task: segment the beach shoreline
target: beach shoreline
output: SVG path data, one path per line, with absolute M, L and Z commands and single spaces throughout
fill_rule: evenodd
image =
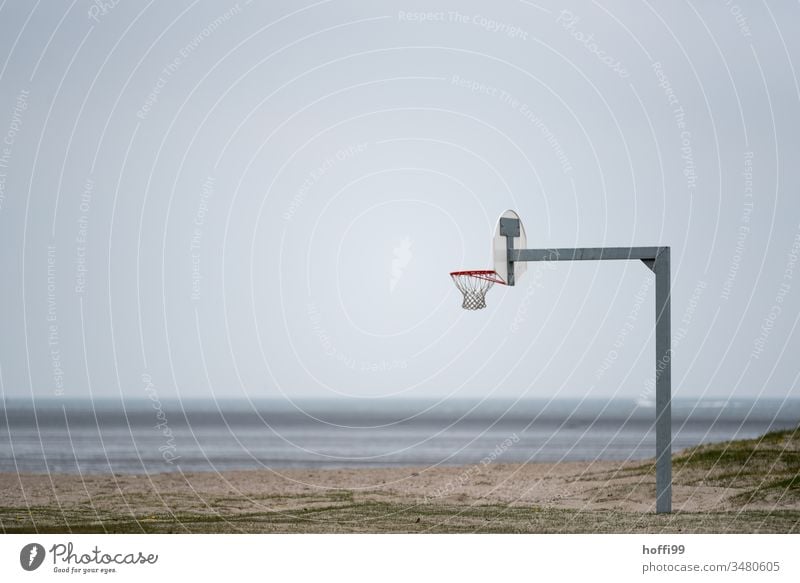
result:
M 617 462 L 611 461 L 516 464 L 490 463 L 463 466 L 264 470 L 133 475 L 0 474 L 0 527 L 6 532 L 800 532 L 800 477 L 797 472 L 798 438 L 796 430 L 772 433 L 759 439 L 702 446 L 674 455 L 673 515 L 655 515 L 655 474 L 652 461 Z

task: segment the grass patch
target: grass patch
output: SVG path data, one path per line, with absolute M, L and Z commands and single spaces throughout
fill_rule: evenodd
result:
M 745 490 L 730 499 L 737 504 L 760 503 L 786 503 L 800 501 L 800 428 L 767 433 L 759 438 L 703 445 L 688 449 L 673 458 L 675 480 L 679 483 L 689 482 L 682 474 L 694 476 L 689 483 L 714 485 Z M 697 471 L 702 472 L 697 479 Z
M 428 504 L 411 506 L 370 500 L 318 509 L 287 513 L 275 512 L 271 513 L 259 512 L 230 515 L 215 515 L 180 513 L 174 516 L 164 513 L 142 517 L 108 516 L 100 526 L 77 515 L 68 516 L 68 529 L 59 514 L 39 513 L 35 524 L 10 525 L 4 511 L 2 521 L 5 533 L 164 533 L 185 532 L 208 533 L 218 532 L 279 533 L 382 532 L 414 533 L 714 533 L 797 532 L 800 524 L 800 511 L 758 512 L 677 513 L 670 515 L 607 511 L 591 511 L 498 505 L 474 505 Z

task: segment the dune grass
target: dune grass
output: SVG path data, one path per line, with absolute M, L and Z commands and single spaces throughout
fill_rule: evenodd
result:
M 52 508 L 32 509 L 36 519 L 26 517 L 11 519 L 18 509 L 0 508 L 3 530 L 7 533 L 318 533 L 355 533 L 372 532 L 395 533 L 714 533 L 777 533 L 796 532 L 800 521 L 800 511 L 749 511 L 733 514 L 729 512 L 701 513 L 679 513 L 663 515 L 610 511 L 584 511 L 535 507 L 518 507 L 503 505 L 473 505 L 465 506 L 445 504 L 409 506 L 400 503 L 368 500 L 333 504 L 284 512 L 258 512 L 227 515 L 189 512 L 135 516 L 113 513 L 104 513 L 87 521 L 86 513 L 72 511 L 64 513 Z
M 784 505 L 800 503 L 800 427 L 794 429 L 771 432 L 758 438 L 703 445 L 688 449 L 673 458 L 675 480 L 680 482 L 690 469 L 702 470 L 694 482 L 746 489 L 746 491 L 736 495 L 732 500 L 738 503 L 773 502 Z

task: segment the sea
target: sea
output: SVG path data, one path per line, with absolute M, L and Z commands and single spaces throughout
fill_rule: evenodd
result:
M 273 468 L 344 468 L 453 465 L 604 460 L 642 460 L 655 457 L 655 403 L 624 399 L 600 400 L 402 400 L 380 399 L 334 400 L 183 400 L 179 401 L 63 400 L 6 400 L 0 418 L 0 473 L 147 474 L 166 472 L 211 472 Z M 765 399 L 689 400 L 675 399 L 672 404 L 673 451 L 705 443 L 757 437 L 769 431 L 797 427 L 800 422 L 800 399 Z

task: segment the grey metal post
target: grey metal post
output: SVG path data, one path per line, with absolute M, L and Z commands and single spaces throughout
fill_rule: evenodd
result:
M 671 368 L 670 277 L 670 247 L 661 247 L 655 259 L 653 269 L 655 274 L 656 350 L 656 513 L 671 513 L 672 492 L 671 433 Z
M 561 248 L 555 249 L 514 249 L 512 237 L 519 233 L 518 219 L 501 218 L 500 234 L 507 237 L 508 269 L 508 285 L 515 285 L 514 262 L 519 261 L 623 260 L 640 260 L 654 272 L 656 281 L 655 315 L 656 319 L 656 513 L 671 513 L 672 501 L 671 419 L 671 355 L 670 290 L 670 247 Z

